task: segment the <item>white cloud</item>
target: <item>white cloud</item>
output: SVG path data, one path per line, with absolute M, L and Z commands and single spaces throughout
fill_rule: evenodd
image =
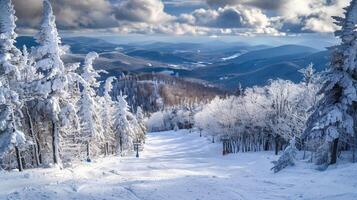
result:
M 331 32 L 335 31 L 338 27 L 334 25 L 333 20 L 330 16 L 341 16 L 343 13 L 343 8 L 347 6 L 350 0 L 290 0 L 283 4 L 278 11 L 278 15 L 282 17 L 284 23 L 292 25 L 295 25 L 295 27 L 300 27 L 299 31 L 325 32 Z
M 343 7 L 347 6 L 350 0 L 119 0 L 55 0 L 53 4 L 57 20 L 58 27 L 63 30 L 69 30 L 78 32 L 83 31 L 101 31 L 103 30 L 122 33 L 132 33 L 153 34 L 157 33 L 181 35 L 185 34 L 196 35 L 248 35 L 257 34 L 280 35 L 284 33 L 319 32 L 333 32 L 338 28 L 333 23 L 331 16 L 341 16 L 343 12 Z M 19 20 L 20 30 L 32 30 L 38 27 L 42 10 L 42 0 L 14 0 L 15 6 Z M 169 9 L 174 9 L 173 5 L 178 6 L 193 6 L 189 9 L 179 16 L 175 16 L 168 14 L 165 10 L 165 5 L 171 5 Z
M 238 5 L 236 6 L 225 6 L 224 8 L 212 9 L 198 9 L 193 12 L 189 14 L 182 14 L 179 20 L 183 23 L 189 24 L 193 26 L 197 26 L 213 28 L 226 30 L 221 32 L 231 32 L 229 33 L 237 32 L 237 29 L 241 29 L 241 30 L 246 32 L 263 34 L 263 33 L 275 35 L 279 33 L 272 25 L 269 19 L 260 9 Z M 228 29 L 236 29 L 235 31 Z
M 139 22 L 156 23 L 168 21 L 174 19 L 174 17 L 168 14 L 164 11 L 164 5 L 162 1 L 158 0 L 123 0 L 125 1 L 121 1 L 118 5 L 116 5 L 115 11 L 115 15 L 118 20 L 121 20 L 135 22 Z
M 242 5 L 254 7 L 270 13 L 272 22 L 273 20 L 277 28 L 279 27 L 281 31 L 292 32 L 296 33 L 303 32 L 332 32 L 339 28 L 334 25 L 331 16 L 341 16 L 343 13 L 343 8 L 347 6 L 350 0 L 206 0 L 206 3 L 211 6 L 220 6 L 220 7 L 229 5 L 232 6 Z

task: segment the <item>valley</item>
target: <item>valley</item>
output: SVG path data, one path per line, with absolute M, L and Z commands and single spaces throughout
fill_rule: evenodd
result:
M 298 71 L 313 63 L 316 71 L 320 72 L 326 69 L 330 54 L 328 50 L 320 50 L 309 47 L 297 45 L 286 45 L 274 47 L 263 45 L 253 46 L 239 42 L 233 43 L 227 43 L 220 41 L 213 41 L 209 43 L 176 43 L 154 42 L 142 44 L 138 43 L 120 44 L 114 44 L 102 39 L 85 37 L 70 37 L 68 38 L 63 38 L 63 44 L 71 46 L 70 53 L 63 59 L 67 62 L 80 62 L 88 52 L 95 51 L 99 53 L 100 57 L 96 60 L 94 64 L 97 69 L 102 69 L 109 72 L 108 76 L 114 75 L 127 74 L 159 73 L 191 79 L 202 80 L 222 89 L 230 92 L 235 91 L 239 84 L 245 87 L 259 86 L 267 84 L 270 79 L 284 79 L 296 82 L 301 81 L 303 75 Z M 26 36 L 18 38 L 17 46 L 21 47 L 25 44 L 28 48 L 37 44 L 32 37 Z

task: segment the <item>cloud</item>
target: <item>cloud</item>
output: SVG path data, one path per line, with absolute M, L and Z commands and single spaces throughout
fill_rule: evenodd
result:
M 115 16 L 117 20 L 121 20 L 135 22 L 140 22 L 155 23 L 168 21 L 174 19 L 174 17 L 164 12 L 164 4 L 159 0 L 124 0 L 119 3 L 115 8 Z
M 273 27 L 271 25 L 270 19 L 260 10 L 256 8 L 247 7 L 239 5 L 235 6 L 225 6 L 224 8 L 212 9 L 198 9 L 193 12 L 189 14 L 182 14 L 180 17 L 180 21 L 194 26 L 209 27 L 213 28 L 230 29 L 241 29 L 245 31 L 253 33 L 257 33 L 278 34 L 278 31 Z
M 57 21 L 58 27 L 62 29 L 89 28 L 101 28 L 115 26 L 117 25 L 117 23 L 112 12 L 112 5 L 106 0 L 82 0 L 78 1 L 68 0 L 57 0 L 52 2 Z M 29 27 L 36 28 L 39 24 L 42 11 L 42 0 L 13 0 L 19 21 L 20 26 L 25 26 Z
M 343 12 L 343 8 L 347 6 L 350 0 L 290 0 L 286 2 L 282 6 L 278 11 L 278 15 L 281 16 L 283 25 L 283 30 L 290 31 L 284 27 L 289 27 L 298 32 L 333 32 L 339 28 L 333 23 L 331 16 L 341 16 Z
M 171 34 L 180 35 L 184 34 L 201 35 L 214 35 L 261 34 L 278 35 L 286 33 L 319 32 L 332 32 L 339 28 L 333 22 L 331 16 L 341 16 L 343 12 L 343 7 L 347 6 L 350 0 L 52 0 L 58 26 L 61 30 L 77 32 L 97 31 L 121 33 L 164 34 Z M 32 31 L 38 28 L 42 11 L 42 0 L 13 0 L 19 21 L 20 30 Z
M 257 8 L 269 12 L 271 21 L 275 21 L 276 28 L 280 28 L 280 31 L 297 33 L 304 32 L 334 32 L 338 27 L 333 22 L 331 16 L 341 16 L 343 12 L 343 8 L 347 6 L 350 0 L 206 0 L 207 4 L 213 7 L 235 6 L 242 5 Z

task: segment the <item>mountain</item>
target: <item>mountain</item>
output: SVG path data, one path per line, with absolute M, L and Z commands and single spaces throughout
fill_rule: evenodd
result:
M 302 77 L 299 70 L 306 67 L 308 64 L 313 63 L 315 69 L 319 72 L 325 70 L 331 52 L 327 51 L 317 52 L 318 53 L 306 54 L 307 53 L 293 55 L 273 57 L 262 60 L 252 60 L 241 63 L 233 63 L 223 64 L 208 68 L 195 70 L 186 75 L 212 82 L 230 90 L 236 88 L 239 83 L 245 87 L 250 87 L 256 85 L 266 85 L 270 79 L 276 79 L 278 78 L 290 80 L 296 82 L 301 81 Z
M 330 53 L 329 51 L 320 51 L 309 47 L 298 45 L 286 45 L 275 47 L 266 46 L 264 45 L 252 46 L 242 43 L 229 43 L 217 41 L 213 41 L 208 43 L 180 43 L 152 42 L 140 44 L 133 43 L 124 45 L 112 44 L 106 40 L 89 37 L 74 37 L 70 38 L 62 38 L 63 44 L 71 46 L 71 52 L 67 54 L 64 58 L 66 62 L 83 62 L 86 53 L 93 51 L 99 52 L 100 56 L 94 64 L 97 69 L 104 69 L 110 73 L 104 76 L 118 76 L 123 73 L 128 74 L 156 73 L 173 75 L 188 79 L 193 79 L 206 81 L 212 84 L 218 85 L 227 90 L 234 90 L 239 83 L 245 87 L 250 87 L 256 85 L 264 85 L 271 79 L 276 79 L 278 78 L 287 79 L 297 82 L 302 78 L 299 70 L 307 66 L 308 64 L 313 63 L 317 71 L 323 71 L 326 67 Z M 22 36 L 17 39 L 17 46 L 21 48 L 24 44 L 29 47 L 37 45 L 34 39 L 28 36 Z
M 133 51 L 125 53 L 129 56 L 142 58 L 150 60 L 168 63 L 175 64 L 180 64 L 188 62 L 194 62 L 194 61 L 180 56 L 176 55 L 173 53 L 167 53 L 158 51 L 142 50 L 135 50 Z
M 62 38 L 62 43 L 65 45 L 69 45 L 70 47 L 71 52 L 75 54 L 83 54 L 88 53 L 92 51 L 96 51 L 98 53 L 113 51 L 121 45 L 119 45 L 110 43 L 104 40 L 96 38 L 88 37 L 64 37 L 66 38 Z M 21 36 L 16 39 L 16 47 L 21 48 L 25 45 L 29 48 L 33 46 L 36 46 L 37 44 L 35 40 L 32 36 Z
M 237 63 L 241 63 L 252 60 L 256 60 L 269 59 L 276 57 L 286 56 L 290 55 L 309 54 L 318 52 L 319 51 L 310 47 L 295 45 L 285 45 L 283 46 L 282 46 L 270 48 L 259 50 L 249 52 L 238 57 L 232 60 L 232 62 Z

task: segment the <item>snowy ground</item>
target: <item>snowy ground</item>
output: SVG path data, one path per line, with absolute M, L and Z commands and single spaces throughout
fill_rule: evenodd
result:
M 56 169 L 44 169 L 28 170 L 22 173 L 14 172 L 8 173 L 0 172 L 0 199 L 42 200 L 55 199 L 66 199 L 131 200 L 245 200 L 272 199 L 277 200 L 281 199 L 342 200 L 350 200 L 357 199 L 357 164 L 342 164 L 322 172 L 314 170 L 313 166 L 302 162 L 293 168 L 289 168 L 277 174 L 273 174 L 270 170 L 272 160 L 276 158 L 271 152 L 247 153 L 221 157 L 221 147 L 217 144 L 212 144 L 195 134 L 190 134 L 186 131 L 173 132 L 149 133 L 145 147 L 138 160 L 133 156 L 121 158 L 114 157 L 98 160 L 92 163 L 80 163 L 73 167 L 62 170 Z

